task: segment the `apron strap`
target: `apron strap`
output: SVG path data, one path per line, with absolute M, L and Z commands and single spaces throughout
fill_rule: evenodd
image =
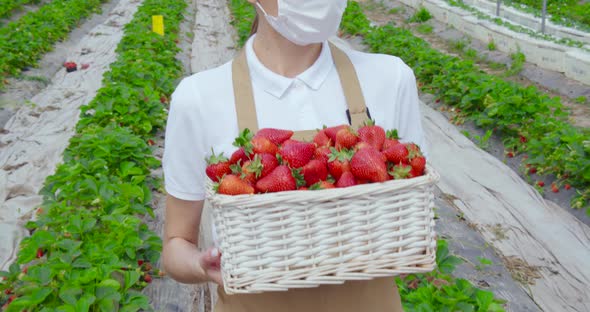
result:
M 254 133 L 259 130 L 258 126 L 256 110 L 252 85 L 245 49 L 242 49 L 232 63 L 232 78 L 236 111 L 238 122 L 238 126 L 240 132 L 247 128 Z M 353 65 L 346 53 L 331 43 L 329 43 L 334 63 L 340 79 L 341 84 L 348 108 L 347 113 L 350 117 L 349 119 L 352 126 L 358 128 L 366 121 L 368 113 L 358 77 Z M 308 130 L 306 131 L 296 131 L 293 137 L 299 140 L 311 140 L 316 130 Z

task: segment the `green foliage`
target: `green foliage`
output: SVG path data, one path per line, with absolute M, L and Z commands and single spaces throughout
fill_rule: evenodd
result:
M 242 47 L 250 36 L 252 25 L 256 15 L 256 11 L 252 5 L 249 2 L 241 0 L 230 0 L 229 2 L 231 10 L 232 18 L 231 24 L 234 26 L 238 33 L 238 46 Z
M 408 22 L 413 22 L 422 23 L 427 21 L 431 19 L 433 17 L 432 16 L 429 11 L 425 8 L 424 7 L 420 7 L 420 8 L 414 15 L 409 18 Z
M 402 298 L 404 311 L 505 311 L 503 307 L 505 301 L 494 298 L 494 294 L 492 292 L 479 289 L 475 287 L 468 281 L 464 279 L 451 277 L 451 274 L 457 265 L 463 262 L 458 258 L 449 254 L 447 243 L 446 241 L 439 241 L 437 248 L 437 263 L 438 267 L 435 271 L 425 274 L 412 274 L 396 278 L 396 282 Z
M 6 18 L 10 16 L 12 12 L 18 9 L 27 4 L 36 4 L 40 3 L 40 0 L 3 0 L 0 4 L 0 18 Z
M 490 40 L 487 46 L 488 50 L 491 51 L 495 51 L 497 48 L 495 42 L 492 40 Z
M 483 129 L 491 129 L 503 139 L 506 149 L 529 155 L 525 163 L 537 168 L 538 174 L 553 174 L 559 179 L 558 183 L 567 183 L 577 188 L 577 195 L 571 202 L 572 207 L 577 208 L 587 207 L 590 215 L 590 130 L 577 128 L 568 123 L 569 114 L 558 98 L 551 98 L 533 86 L 525 87 L 483 72 L 470 61 L 444 54 L 434 49 L 425 41 L 416 37 L 408 30 L 389 24 L 381 27 L 366 27 L 360 32 L 372 52 L 395 55 L 403 59 L 405 63 L 412 67 L 417 78 L 423 85 L 423 90 L 432 93 L 449 105 L 459 108 L 464 116 Z M 368 24 L 359 4 L 350 1 L 341 27 L 345 32 L 349 27 L 345 22 L 353 20 L 355 24 Z M 526 137 L 526 142 L 521 142 L 521 136 Z
M 77 26 L 81 19 L 100 9 L 100 5 L 108 0 L 55 0 L 43 6 L 38 10 L 28 13 L 16 21 L 9 23 L 0 29 L 0 42 L 2 42 L 2 53 L 0 53 L 0 75 L 4 77 L 11 75 L 18 75 L 24 68 L 36 66 L 41 55 L 53 49 L 55 43 L 66 38 L 72 29 Z M 4 82 L 0 79 L 0 87 Z
M 433 28 L 431 25 L 427 24 L 421 24 L 417 26 L 416 30 L 421 33 L 424 34 L 429 34 L 433 32 Z
M 550 16 L 551 21 L 561 25 L 578 28 L 586 31 L 590 31 L 590 2 L 574 0 L 547 0 L 547 11 Z M 539 17 L 541 16 L 542 5 L 542 1 L 532 0 L 504 0 L 503 2 L 508 5 L 527 12 L 532 13 Z
M 140 218 L 151 214 L 152 190 L 158 188 L 160 181 L 152 177 L 151 171 L 161 165 L 152 155 L 149 142 L 156 130 L 163 127 L 165 117 L 164 106 L 159 100 L 173 92 L 177 80 L 182 73 L 179 62 L 175 57 L 180 50 L 175 43 L 186 5 L 185 0 L 144 0 L 132 20 L 125 28 L 125 34 L 117 49 L 119 57 L 111 66 L 111 71 L 105 75 L 103 85 L 95 99 L 83 110 L 76 132 L 64 154 L 64 160 L 53 175 L 48 177 L 41 192 L 44 199 L 38 219 L 26 225 L 33 234 L 21 242 L 17 262 L 6 272 L 0 272 L 6 280 L 0 283 L 0 306 L 6 303 L 10 293 L 18 297 L 7 307 L 6 311 L 151 311 L 149 299 L 140 292 L 147 285 L 146 274 L 157 274 L 158 270 L 138 264 L 138 259 L 150 264 L 158 261 L 162 246 L 161 240 Z M 151 32 L 151 16 L 162 13 L 166 22 L 167 33 L 164 37 Z
M 519 51 L 515 53 L 512 53 L 510 56 L 512 60 L 512 62 L 510 65 L 510 67 L 506 73 L 509 76 L 515 75 L 521 72 L 526 59 L 525 55 L 521 52 Z

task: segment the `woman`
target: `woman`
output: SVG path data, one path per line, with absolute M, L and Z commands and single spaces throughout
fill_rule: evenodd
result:
M 318 129 L 324 125 L 334 126 L 365 118 L 369 113 L 376 123 L 386 129 L 397 129 L 402 140 L 414 142 L 426 150 L 421 124 L 415 78 L 411 69 L 397 57 L 340 50 L 328 44 L 327 39 L 336 34 L 347 0 L 247 0 L 256 7 L 258 15 L 253 34 L 237 58 L 222 66 L 184 78 L 173 94 L 166 131 L 165 151 L 163 164 L 168 194 L 163 259 L 164 268 L 172 278 L 183 283 L 213 282 L 222 285 L 219 267 L 220 253 L 215 247 L 201 252 L 197 247 L 197 239 L 205 195 L 205 160 L 212 148 L 228 156 L 235 149 L 231 144 L 242 128 L 279 128 L 297 131 Z M 219 286 L 219 299 L 214 311 L 402 311 L 400 300 L 393 278 L 380 278 L 369 281 L 358 281 L 315 288 L 249 295 L 226 295 Z

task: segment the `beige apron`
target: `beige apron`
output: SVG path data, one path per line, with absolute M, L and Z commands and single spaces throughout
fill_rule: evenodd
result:
M 224 292 L 222 287 L 218 287 L 219 298 L 214 311 L 219 312 L 353 312 L 391 312 L 402 311 L 399 293 L 393 278 L 380 278 L 368 281 L 352 281 L 339 285 L 325 285 L 315 288 L 293 289 L 286 292 L 270 292 L 258 294 L 244 294 L 228 295 Z M 235 103 L 240 131 L 247 128 L 254 132 L 258 130 L 258 125 L 250 76 L 245 53 L 243 49 L 233 62 L 232 69 Z M 348 56 L 341 50 L 330 44 L 331 51 L 349 109 L 350 122 L 355 128 L 360 126 L 367 118 L 367 110 L 356 72 Z M 310 140 L 316 132 L 315 130 L 295 132 L 294 138 L 302 140 Z

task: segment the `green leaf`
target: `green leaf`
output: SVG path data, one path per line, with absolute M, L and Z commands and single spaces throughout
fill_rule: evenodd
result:
M 42 303 L 52 292 L 52 288 L 45 287 L 37 289 L 32 293 L 31 298 L 31 304 L 34 305 L 38 305 Z
M 77 300 L 78 301 L 77 297 L 81 294 L 83 293 L 83 292 L 82 288 L 78 286 L 68 285 L 63 285 L 59 292 L 59 298 L 60 298 L 65 302 L 71 305 L 76 305 Z

